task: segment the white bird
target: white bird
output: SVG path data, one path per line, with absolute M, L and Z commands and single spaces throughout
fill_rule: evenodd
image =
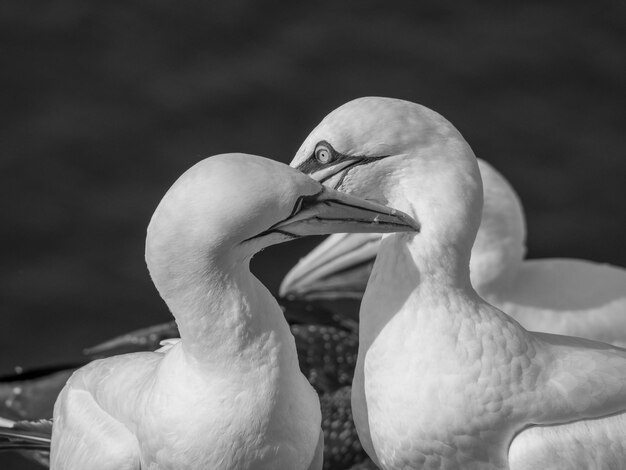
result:
M 526 231 L 525 220 L 520 200 L 512 187 L 504 177 L 485 161 L 477 159 L 484 187 L 484 201 L 480 226 L 472 250 L 470 269 L 472 284 L 478 292 L 485 295 L 502 290 L 503 285 L 509 286 L 526 252 Z M 382 235 L 373 233 L 357 234 L 335 234 L 330 236 L 297 263 L 284 278 L 280 288 L 280 296 L 309 300 L 345 298 L 361 299 L 379 247 Z M 351 175 L 352 186 L 358 186 L 358 178 L 363 178 L 364 194 L 373 188 L 365 186 L 368 179 L 386 179 L 387 173 L 377 173 L 383 168 L 376 164 L 379 160 L 373 159 L 359 168 L 358 174 Z M 405 164 L 403 160 L 396 163 Z
M 589 468 L 623 468 L 626 461 L 626 350 L 590 340 L 527 331 L 520 324 L 479 297 L 470 284 L 470 253 L 481 219 L 482 183 L 474 154 L 459 132 L 439 114 L 413 103 L 385 98 L 364 98 L 347 103 L 327 116 L 305 141 L 292 164 L 330 186 L 402 208 L 422 224 L 419 235 L 393 235 L 384 238 L 361 305 L 358 358 L 352 392 L 353 414 L 361 442 L 370 456 L 382 469 L 540 469 Z M 373 161 L 380 171 L 367 171 Z
M 480 225 L 470 258 L 470 275 L 473 286 L 480 296 L 518 321 L 527 329 L 551 333 L 578 336 L 609 343 L 622 347 L 626 346 L 626 269 L 577 259 L 524 259 L 526 251 L 526 230 L 523 210 L 518 196 L 505 178 L 486 162 L 478 160 L 484 191 L 484 203 Z M 280 288 L 280 296 L 309 300 L 348 298 L 361 299 L 380 245 L 381 234 L 336 234 L 329 237 L 302 259 L 285 277 Z M 368 197 L 374 188 L 368 181 L 387 179 L 386 168 L 378 164 L 380 160 L 374 160 L 348 172 L 351 188 L 361 187 L 358 193 Z M 397 162 L 398 166 L 410 165 L 409 159 Z
M 321 184 L 279 162 L 249 155 L 235 154 L 211 157 L 195 165 L 178 179 L 157 207 L 148 228 L 145 257 L 153 282 L 178 323 L 182 340 L 156 352 L 126 354 L 92 362 L 73 374 L 55 404 L 51 448 L 52 470 L 221 469 L 319 469 L 322 465 L 323 438 L 320 427 L 320 405 L 317 395 L 299 369 L 294 339 L 275 299 L 249 271 L 250 258 L 265 247 L 304 235 L 346 231 L 415 231 L 415 222 L 402 213 L 324 188 Z

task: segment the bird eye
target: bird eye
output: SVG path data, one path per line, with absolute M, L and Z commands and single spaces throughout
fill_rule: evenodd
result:
M 334 156 L 332 148 L 325 144 L 318 144 L 314 152 L 315 156 L 319 163 L 324 164 L 330 163 Z

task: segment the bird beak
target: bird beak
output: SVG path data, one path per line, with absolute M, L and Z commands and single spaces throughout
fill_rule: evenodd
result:
M 365 158 L 361 157 L 347 157 L 342 159 L 331 166 L 325 167 L 312 171 L 312 168 L 307 167 L 308 163 L 305 163 L 295 167 L 312 178 L 329 187 L 335 189 L 339 189 L 346 175 L 355 167 L 368 164 L 386 157 L 386 156 L 369 157 Z
M 279 296 L 295 300 L 333 300 L 339 298 L 348 298 L 361 299 L 371 272 L 372 267 L 380 245 L 381 235 L 374 233 L 363 233 L 361 234 L 334 234 L 329 237 L 303 258 L 288 272 L 280 286 Z
M 415 220 L 403 212 L 323 186 L 321 191 L 314 195 L 301 197 L 290 217 L 274 225 L 263 233 L 278 232 L 294 237 L 335 233 L 360 233 L 371 232 L 382 233 L 405 232 L 419 232 L 420 226 Z
M 359 164 L 359 160 L 346 160 L 327 168 L 323 168 L 309 175 L 314 179 L 325 185 L 334 189 L 338 189 L 343 181 L 343 180 L 351 168 Z

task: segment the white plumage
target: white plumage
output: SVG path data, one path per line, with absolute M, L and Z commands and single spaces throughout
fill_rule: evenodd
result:
M 384 469 L 432 468 L 451 469 L 491 469 L 586 468 L 590 460 L 600 468 L 614 468 L 626 459 L 622 444 L 623 413 L 626 409 L 626 350 L 579 338 L 529 332 L 509 316 L 485 302 L 471 287 L 469 268 L 471 248 L 481 219 L 482 193 L 480 174 L 473 152 L 455 128 L 439 114 L 413 103 L 383 98 L 364 98 L 348 103 L 327 116 L 303 144 L 292 164 L 309 172 L 331 186 L 400 207 L 421 222 L 421 233 L 385 236 L 361 305 L 359 356 L 353 386 L 353 409 L 358 433 L 368 454 Z M 311 164 L 319 141 L 336 149 L 336 159 L 323 165 Z M 378 172 L 367 171 L 368 164 L 349 163 L 383 156 L 375 161 Z M 579 446 L 573 453 L 572 434 Z
M 484 190 L 484 202 L 480 226 L 471 252 L 470 275 L 473 286 L 480 296 L 518 321 L 529 330 L 584 337 L 613 344 L 622 347 L 626 346 L 626 270 L 613 266 L 575 259 L 524 259 L 526 235 L 524 215 L 520 200 L 507 180 L 487 163 L 478 159 Z M 381 234 L 339 234 L 331 235 L 301 260 L 287 275 L 281 285 L 280 295 L 306 299 L 362 298 L 380 244 Z M 359 167 L 360 174 L 352 176 L 352 187 L 357 188 L 357 181 L 365 172 L 378 173 L 378 165 L 373 162 Z M 357 192 L 368 198 L 373 186 L 364 184 Z M 396 162 L 399 166 L 410 165 L 410 158 Z
M 415 230 L 415 222 L 399 212 L 324 189 L 318 182 L 286 166 L 260 157 L 232 153 L 203 160 L 182 175 L 163 198 L 149 225 L 146 246 L 146 261 L 155 286 L 177 320 L 182 341 L 169 344 L 159 352 L 128 354 L 95 361 L 75 372 L 56 401 L 51 449 L 51 470 L 224 469 L 321 469 L 323 438 L 320 427 L 320 405 L 317 395 L 299 369 L 294 339 L 275 299 L 249 271 L 249 259 L 264 247 L 307 234 L 369 230 L 390 231 Z

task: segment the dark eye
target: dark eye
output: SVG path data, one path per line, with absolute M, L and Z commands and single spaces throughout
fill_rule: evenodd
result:
M 330 163 L 334 157 L 334 153 L 331 147 L 326 144 L 318 144 L 315 150 L 314 154 L 319 163 L 324 164 Z

